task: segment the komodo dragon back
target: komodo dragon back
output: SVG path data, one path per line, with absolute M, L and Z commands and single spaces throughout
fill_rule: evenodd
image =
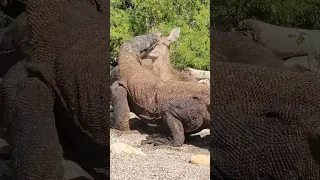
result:
M 212 88 L 211 95 L 212 99 L 211 110 L 211 134 L 212 138 L 211 145 L 211 178 L 216 179 L 239 179 L 243 180 L 250 179 L 320 179 L 319 151 L 320 127 L 320 78 L 307 74 L 301 74 L 301 73 L 235 63 L 221 62 L 214 62 L 211 67 Z

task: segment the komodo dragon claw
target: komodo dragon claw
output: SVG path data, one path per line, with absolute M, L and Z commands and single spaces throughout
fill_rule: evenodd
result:
M 146 138 L 146 140 L 142 140 L 141 143 L 141 145 L 149 144 L 153 144 L 154 146 L 167 145 L 175 146 L 175 143 L 173 143 L 173 139 L 170 137 L 164 137 L 163 135 L 159 134 L 153 134 L 155 135 L 151 135 Z
M 142 140 L 141 143 L 141 145 L 150 144 L 154 144 L 154 146 L 164 145 L 166 144 L 170 144 L 170 141 L 172 141 L 172 138 L 171 137 L 167 137 L 163 134 L 157 133 L 156 134 L 152 134 L 146 137 L 146 140 Z

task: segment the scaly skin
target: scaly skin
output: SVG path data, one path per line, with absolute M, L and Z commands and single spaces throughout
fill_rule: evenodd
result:
M 184 133 L 197 132 L 205 128 L 209 128 L 209 124 L 210 118 L 209 114 L 210 98 L 210 89 L 208 85 L 197 83 L 177 81 L 170 80 L 164 81 L 140 65 L 139 62 L 140 53 L 139 48 L 151 42 L 145 40 L 152 35 L 147 35 L 139 36 L 132 40 L 124 43 L 120 48 L 118 57 L 119 71 L 119 83 L 127 91 L 129 99 L 128 102 L 133 109 L 133 112 L 146 121 L 161 119 L 168 125 L 171 136 L 170 138 L 156 138 L 149 141 L 148 139 L 145 143 L 165 144 L 173 146 L 182 146 L 185 138 Z M 123 115 L 121 119 L 116 119 L 116 123 L 124 125 L 125 130 L 128 126 L 128 119 L 124 119 L 128 115 Z M 125 110 L 121 113 L 129 114 L 129 110 Z M 123 103 L 122 107 L 127 107 L 126 102 L 121 102 Z M 116 115 L 117 111 L 115 111 L 115 117 L 121 117 Z M 126 95 L 122 94 L 124 98 Z
M 26 6 L 26 12 L 28 17 L 29 37 L 29 42 L 32 47 L 27 62 L 28 77 L 20 83 L 16 82 L 12 79 L 8 82 L 17 86 L 7 88 L 9 95 L 14 87 L 18 90 L 12 91 L 16 94 L 9 97 L 9 102 L 14 110 L 5 116 L 9 117 L 8 128 L 9 133 L 7 139 L 13 150 L 13 179 L 24 179 L 37 180 L 41 179 L 54 180 L 63 180 L 62 150 L 64 142 L 68 142 L 77 163 L 85 170 L 89 172 L 95 179 L 109 179 L 109 119 L 109 61 L 108 57 L 109 41 L 109 27 L 105 24 L 109 17 L 98 11 L 86 0 L 73 1 L 63 0 L 56 1 L 28 0 Z
M 320 177 L 319 153 L 320 149 L 319 143 L 320 135 L 320 96 L 319 92 L 320 86 L 320 81 L 319 77 L 301 73 L 242 64 L 221 62 L 213 62 L 211 73 L 211 77 L 213 81 L 211 95 L 212 99 L 211 112 L 212 120 L 211 137 L 212 139 L 210 149 L 213 154 L 211 158 L 211 179 L 241 180 L 252 179 L 319 179 Z

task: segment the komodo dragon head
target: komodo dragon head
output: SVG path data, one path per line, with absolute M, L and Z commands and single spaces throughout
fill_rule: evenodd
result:
M 145 59 L 140 60 L 140 64 L 144 67 L 151 70 L 156 76 L 163 80 L 174 80 L 192 82 L 197 82 L 197 80 L 192 76 L 184 72 L 181 72 L 177 70 L 171 65 L 170 60 L 170 43 L 176 41 L 179 37 L 180 32 L 180 28 L 178 27 L 173 29 L 172 29 L 169 35 L 170 36 L 164 36 L 161 34 L 158 40 L 153 49 L 148 52 L 147 53 L 144 58 Z
M 152 59 L 153 61 L 161 56 L 165 55 L 169 55 L 170 47 L 170 43 L 175 41 L 178 39 L 180 32 L 180 28 L 178 27 L 173 29 L 172 29 L 169 36 L 163 36 L 161 33 L 159 40 L 152 51 L 147 54 L 146 59 Z M 167 60 L 170 62 L 170 61 L 168 58 Z

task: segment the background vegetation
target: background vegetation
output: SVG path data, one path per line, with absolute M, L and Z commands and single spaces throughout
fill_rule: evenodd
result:
M 284 26 L 311 29 L 320 29 L 320 0 L 258 0 L 214 0 L 210 2 L 206 0 L 111 0 L 111 62 L 114 67 L 116 64 L 115 59 L 120 45 L 125 41 L 135 36 L 149 32 L 155 32 L 159 30 L 165 34 L 169 34 L 170 30 L 176 27 L 181 27 L 181 33 L 179 39 L 171 45 L 171 59 L 174 66 L 179 69 L 187 67 L 192 67 L 207 70 L 209 70 L 210 57 L 209 50 L 210 46 L 209 25 L 211 25 L 216 29 L 222 31 L 227 31 L 236 26 L 238 22 L 245 19 L 252 18 L 264 21 L 268 23 Z
M 290 27 L 296 27 L 310 29 L 320 29 L 320 1 L 318 0 L 252 0 L 213 0 L 211 3 L 211 8 L 212 18 L 210 24 L 214 26 L 218 29 L 223 31 L 226 30 L 230 30 L 231 26 L 235 26 L 238 22 L 248 18 L 252 18 L 267 22 L 273 24 Z
M 181 69 L 188 67 L 192 67 L 207 70 L 209 70 L 210 59 L 210 55 L 209 51 L 210 45 L 209 27 L 210 23 L 210 4 L 209 0 L 136 0 L 111 0 L 111 23 L 110 29 L 111 33 L 111 65 L 114 66 L 116 65 L 115 59 L 121 44 L 134 36 L 144 34 L 148 32 L 155 32 L 159 31 L 167 35 L 168 35 L 173 28 L 180 27 L 180 36 L 178 40 L 170 45 L 170 54 L 172 63 L 176 68 Z

